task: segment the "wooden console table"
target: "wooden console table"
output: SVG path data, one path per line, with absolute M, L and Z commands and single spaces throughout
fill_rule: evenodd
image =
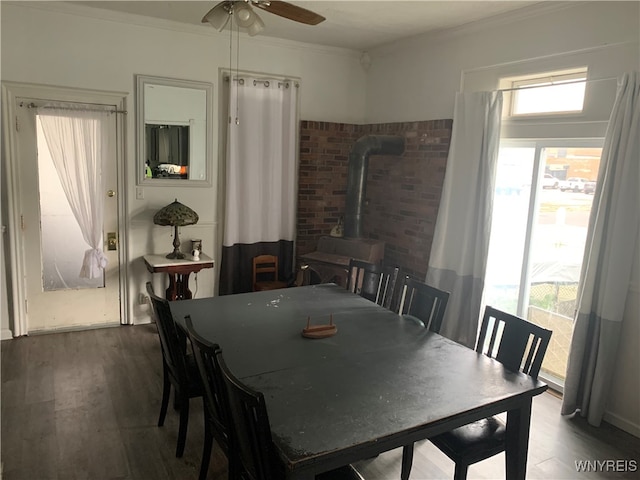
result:
M 214 264 L 213 259 L 203 254 L 196 260 L 190 255 L 186 255 L 184 259 L 168 259 L 163 255 L 158 255 L 152 254 L 143 256 L 144 261 L 149 272 L 154 273 L 167 273 L 169 277 L 169 286 L 166 292 L 166 299 L 170 301 L 188 299 L 192 299 L 192 293 L 189 289 L 189 274 L 196 273 L 205 268 L 213 268 Z

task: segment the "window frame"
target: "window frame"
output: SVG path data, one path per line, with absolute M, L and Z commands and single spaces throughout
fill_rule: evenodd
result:
M 514 77 L 505 77 L 500 79 L 500 86 L 509 93 L 507 115 L 511 119 L 569 116 L 575 116 L 584 114 L 586 93 L 586 84 L 588 80 L 588 66 L 573 69 L 545 72 L 540 72 L 532 74 Z M 581 109 L 537 112 L 517 113 L 515 112 L 518 102 L 518 94 L 522 91 L 535 86 L 546 87 L 565 85 L 572 83 L 584 83 L 585 89 L 583 94 L 582 105 Z
M 533 164 L 531 176 L 531 187 L 528 200 L 528 208 L 525 231 L 525 241 L 521 266 L 516 315 L 527 318 L 526 311 L 528 299 L 530 295 L 530 281 L 532 273 L 531 259 L 536 226 L 536 216 L 540 206 L 540 198 L 539 193 L 544 173 L 544 167 L 542 163 L 544 148 L 571 148 L 575 147 L 582 148 L 604 148 L 604 137 L 568 138 L 551 138 L 547 137 L 534 139 L 518 138 L 509 138 L 501 137 L 499 148 L 534 148 Z M 555 390 L 562 393 L 564 389 L 564 381 L 551 375 L 541 372 L 539 376 Z M 483 292 L 482 304 L 486 305 L 486 299 Z

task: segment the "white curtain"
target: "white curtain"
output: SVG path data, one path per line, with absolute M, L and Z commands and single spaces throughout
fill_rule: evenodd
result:
M 297 185 L 297 83 L 290 81 L 243 76 L 231 81 L 229 101 L 230 124 L 228 134 L 225 194 L 225 222 L 223 240 L 223 264 L 221 268 L 221 293 L 233 293 L 250 289 L 251 284 L 247 285 L 247 256 L 262 253 L 269 253 L 284 256 L 283 248 L 287 250 L 286 258 L 280 258 L 280 265 L 289 267 L 293 257 L 293 243 L 296 231 Z M 276 251 L 261 250 L 257 247 L 250 253 L 230 249 L 237 245 L 253 245 L 270 243 Z
M 460 343 L 473 348 L 475 343 L 487 260 L 491 223 L 495 177 L 501 124 L 502 92 L 471 92 L 456 94 L 452 136 L 445 177 L 426 278 L 427 283 L 437 288 L 449 291 L 450 295 L 441 330 L 442 334 Z
M 619 81 L 617 95 L 607 129 L 598 178 L 589 224 L 580 283 L 580 291 L 570 351 L 563 397 L 562 414 L 571 414 L 577 411 L 593 425 L 597 426 L 601 423 L 610 389 L 614 368 L 628 368 L 637 369 L 637 365 L 615 365 L 625 304 L 632 272 L 632 261 L 638 236 L 640 204 L 639 186 L 640 172 L 640 73 L 625 74 Z M 632 321 L 640 321 L 637 317 Z
M 107 260 L 102 250 L 102 237 L 104 198 L 104 184 L 102 172 L 103 159 L 107 154 L 108 122 L 109 112 L 72 110 L 59 108 L 38 108 L 38 117 L 41 123 L 44 135 L 64 191 L 74 215 L 80 227 L 85 241 L 91 248 L 85 251 L 79 277 L 92 279 L 102 276 Z

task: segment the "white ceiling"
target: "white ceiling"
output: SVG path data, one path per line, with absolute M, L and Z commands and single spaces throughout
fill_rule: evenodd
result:
M 441 1 L 416 0 L 410 1 L 365 0 L 329 1 L 295 1 L 289 2 L 321 14 L 327 20 L 316 26 L 303 25 L 257 9 L 266 27 L 260 35 L 321 45 L 349 48 L 362 51 L 403 38 L 434 31 L 455 27 L 529 6 L 539 2 L 533 1 L 459 1 L 455 0 Z M 213 1 L 83 1 L 70 3 L 149 17 L 196 25 L 202 28 L 213 29 L 210 25 L 201 23 L 201 18 L 218 2 Z

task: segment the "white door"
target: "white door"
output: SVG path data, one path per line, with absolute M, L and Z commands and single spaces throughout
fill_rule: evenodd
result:
M 85 250 L 90 248 L 84 239 L 64 193 L 39 122 L 34 100 L 18 98 L 16 108 L 18 130 L 16 135 L 19 160 L 19 187 L 25 280 L 27 331 L 31 332 L 120 323 L 119 272 L 118 251 L 109 249 L 109 234 L 118 235 L 116 136 L 116 114 L 109 115 L 109 153 L 103 160 L 104 189 L 102 193 L 105 197 L 102 248 L 108 260 L 103 277 L 90 280 L 79 277 Z M 85 106 L 66 103 L 65 108 L 88 108 Z M 119 248 L 116 239 L 110 248 Z

